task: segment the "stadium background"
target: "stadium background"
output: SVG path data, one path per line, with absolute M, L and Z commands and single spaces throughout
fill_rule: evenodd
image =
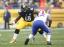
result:
M 10 29 L 10 30 L 7 29 L 6 31 L 5 29 L 2 28 L 2 29 L 0 29 L 0 47 L 64 47 L 64 28 L 52 28 L 52 45 L 51 46 L 47 46 L 44 38 L 42 38 L 42 36 L 40 34 L 38 34 L 35 37 L 36 40 L 33 42 L 31 40 L 27 46 L 24 45 L 25 40 L 27 38 L 28 34 L 30 34 L 31 33 L 31 28 L 30 29 L 22 29 L 19 35 L 17 40 L 17 43 L 10 44 L 9 41 L 11 40 L 12 37 L 14 32 L 14 29 Z M 57 27 L 57 25 L 60 23 L 60 25 L 61 27 L 64 27 L 64 0 L 55 0 L 55 1 L 58 1 L 52 4 L 51 4 L 51 16 L 52 16 L 52 19 L 53 21 L 52 21 L 52 27 Z M 5 15 L 3 13 L 4 13 L 4 6 L 6 4 L 8 7 L 7 7 L 9 10 L 11 14 L 11 20 L 18 16 L 18 13 L 17 13 L 19 8 L 18 3 L 17 3 L 18 1 L 20 2 L 19 0 L 0 0 L 0 28 L 2 27 L 3 24 L 4 24 L 3 17 Z M 36 9 L 38 8 L 38 3 L 39 3 L 39 0 L 34 0 L 34 2 L 33 3 L 35 4 L 32 7 L 34 7 Z M 54 0 L 53 1 L 51 0 L 51 1 L 48 0 L 50 4 L 50 2 L 53 2 Z M 7 2 L 4 4 L 4 2 Z M 8 4 L 9 2 L 10 4 Z M 12 3 L 12 2 L 14 2 Z M 14 5 L 12 6 L 12 5 Z M 25 1 L 25 0 L 24 0 Z M 11 3 L 10 2 L 11 2 Z M 20 4 L 20 3 L 19 4 Z M 41 38 L 42 38 L 42 39 Z
M 49 6 L 51 6 L 51 14 L 53 22 L 52 23 L 52 27 L 58 27 L 59 26 L 64 27 L 64 0 L 52 0 L 48 0 L 48 3 L 54 2 L 55 3 L 53 3 Z M 6 5 L 6 8 L 9 9 L 9 10 L 11 14 L 11 19 L 12 19 L 18 16 L 18 8 L 19 10 L 21 0 L 12 0 L 14 1 L 10 0 L 0 0 L 0 24 L 3 24 L 4 23 L 3 18 L 4 13 L 3 15 L 4 11 L 4 7 L 5 9 L 4 5 Z M 29 2 L 30 3 L 32 1 L 33 1 L 33 5 L 30 7 L 36 8 L 34 9 L 38 9 L 39 5 L 37 4 L 39 4 L 39 0 L 33 0 L 28 1 L 30 0 L 25 0 L 25 2 Z M 21 1 L 24 2 L 23 0 Z M 58 1 L 56 2 L 54 1 Z

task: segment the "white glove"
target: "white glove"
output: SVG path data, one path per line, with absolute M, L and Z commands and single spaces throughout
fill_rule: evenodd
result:
M 14 26 L 15 22 L 15 21 L 13 21 L 12 23 Z
M 14 25 L 15 23 L 15 21 L 11 21 L 10 24 L 10 25 Z

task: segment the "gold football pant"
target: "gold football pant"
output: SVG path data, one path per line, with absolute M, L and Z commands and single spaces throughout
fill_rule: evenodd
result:
M 32 26 L 32 22 L 23 21 L 25 20 L 22 18 L 17 22 L 16 29 L 22 29 L 28 26 Z

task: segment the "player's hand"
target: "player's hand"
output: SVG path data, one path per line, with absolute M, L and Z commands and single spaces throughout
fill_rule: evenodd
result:
M 12 24 L 15 24 L 15 21 L 13 21 Z
M 14 25 L 15 23 L 15 21 L 11 21 L 10 24 L 10 25 Z

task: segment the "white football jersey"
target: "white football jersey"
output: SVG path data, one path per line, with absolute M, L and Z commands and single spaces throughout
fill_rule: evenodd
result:
M 40 13 L 37 17 L 35 17 L 34 21 L 39 20 L 43 21 L 45 24 L 49 15 L 45 13 L 44 14 Z

